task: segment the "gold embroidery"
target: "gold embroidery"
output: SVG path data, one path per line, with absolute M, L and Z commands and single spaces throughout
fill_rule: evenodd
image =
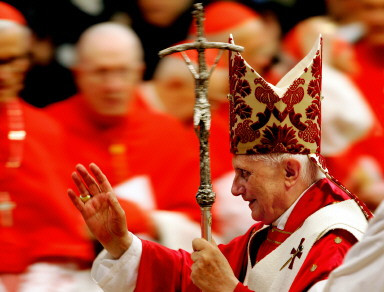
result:
M 314 263 L 310 269 L 311 272 L 313 272 L 317 269 L 317 265 L 315 264 Z
M 267 241 L 277 244 L 281 244 L 282 242 L 275 241 L 268 238 L 267 237 Z
M 272 227 L 272 230 L 270 231 L 275 232 L 276 231 L 280 233 L 287 234 L 293 234 L 293 232 L 289 232 L 287 231 L 281 230 L 275 227 Z

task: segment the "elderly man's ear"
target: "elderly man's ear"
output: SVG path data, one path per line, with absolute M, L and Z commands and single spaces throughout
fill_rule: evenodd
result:
M 300 171 L 301 173 L 302 169 L 300 162 L 294 159 L 288 159 L 284 162 L 285 180 L 285 185 L 288 189 L 289 188 L 295 185 L 297 182 L 300 176 Z

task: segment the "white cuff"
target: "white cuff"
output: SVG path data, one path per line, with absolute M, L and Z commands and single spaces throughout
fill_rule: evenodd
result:
M 92 267 L 91 275 L 95 282 L 105 291 L 111 291 L 115 292 L 122 291 L 134 291 L 136 285 L 138 274 L 138 270 L 142 253 L 142 244 L 139 238 L 132 234 L 133 240 L 129 249 L 118 259 L 113 259 L 111 255 L 105 250 L 100 253 L 95 260 Z

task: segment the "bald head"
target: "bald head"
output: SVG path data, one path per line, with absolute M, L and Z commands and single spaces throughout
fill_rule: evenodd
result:
M 129 59 L 140 64 L 143 62 L 143 53 L 140 41 L 139 39 L 133 30 L 125 26 L 116 23 L 109 22 L 105 23 L 101 23 L 93 26 L 86 30 L 81 36 L 77 44 L 77 63 L 85 62 L 95 54 L 99 53 L 112 54 L 119 52 L 126 51 Z
M 157 96 L 161 102 L 163 108 L 160 109 L 184 122 L 190 121 L 193 115 L 193 109 L 195 101 L 195 83 L 192 75 L 185 63 L 181 58 L 177 58 L 173 56 L 168 56 L 162 59 L 161 59 L 154 74 L 154 85 L 156 89 Z
M 193 117 L 195 101 L 195 81 L 193 76 L 187 65 L 183 59 L 174 54 L 161 59 L 155 71 L 153 79 L 153 83 L 156 89 L 157 96 L 161 102 L 161 108 L 158 108 L 186 123 L 190 122 Z M 216 109 L 224 100 L 226 102 L 228 71 L 226 68 L 218 68 L 216 67 L 209 79 L 208 88 L 208 96 L 212 110 Z M 196 60 L 197 56 L 192 56 L 190 52 L 186 52 L 190 59 L 191 63 L 195 68 L 197 67 Z M 210 54 L 212 58 L 216 56 L 218 52 L 211 52 L 207 49 L 206 56 Z M 208 67 L 211 68 L 211 63 L 206 59 Z
M 11 43 L 14 47 L 14 50 L 24 51 L 28 51 L 30 49 L 31 41 L 31 34 L 30 30 L 26 27 L 13 21 L 0 19 L 0 39 L 2 42 L 2 46 L 11 45 Z
M 74 67 L 75 77 L 78 87 L 90 109 L 103 116 L 124 115 L 127 111 L 135 89 L 138 84 L 142 79 L 142 73 L 144 68 L 143 53 L 139 39 L 133 31 L 127 27 L 114 23 L 102 23 L 93 26 L 86 30 L 82 35 L 77 45 L 77 59 Z
M 29 62 L 27 57 L 30 49 L 31 41 L 31 37 L 29 29 L 15 22 L 4 20 L 0 20 L 0 101 L 4 101 L 16 97 L 23 86 L 24 77 L 29 65 Z

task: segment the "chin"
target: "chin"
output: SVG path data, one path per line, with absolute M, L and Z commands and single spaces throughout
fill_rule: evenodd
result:
M 261 217 L 260 214 L 259 214 L 252 212 L 252 216 L 251 214 L 253 220 L 258 221 L 263 221 L 262 215 Z
M 126 114 L 127 112 L 127 111 L 123 106 L 113 107 L 104 106 L 99 112 L 100 112 L 100 114 L 107 116 L 122 116 Z

